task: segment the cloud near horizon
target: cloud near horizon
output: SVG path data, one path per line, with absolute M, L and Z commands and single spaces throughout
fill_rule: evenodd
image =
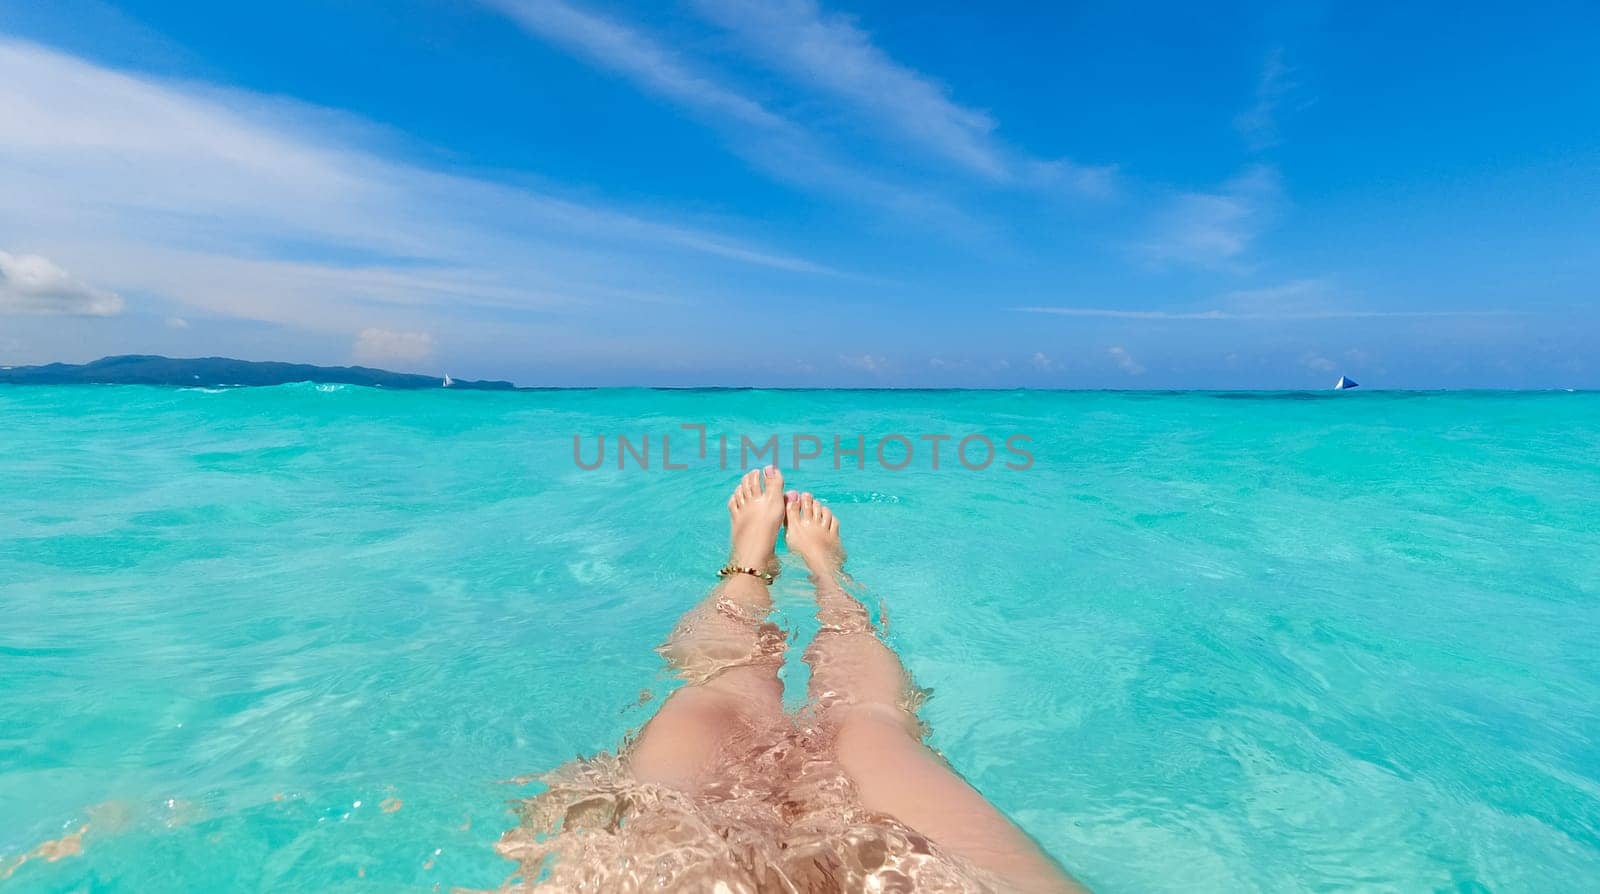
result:
M 1526 311 L 1491 309 L 1378 310 L 1347 306 L 1350 300 L 1322 280 L 1295 280 L 1280 286 L 1232 291 L 1221 297 L 1218 307 L 1184 310 L 1107 308 L 1103 307 L 1035 305 L 1011 308 L 1014 312 L 1064 317 L 1133 320 L 1193 321 L 1278 321 L 1282 322 L 1339 320 L 1471 317 L 1510 317 L 1526 315 Z
M 122 313 L 125 301 L 116 293 L 93 287 L 73 277 L 66 271 L 46 258 L 36 255 L 15 255 L 0 250 L 0 313 L 89 316 L 110 316 Z
M 1120 344 L 1109 348 L 1107 352 L 1120 369 L 1131 375 L 1143 375 L 1147 369 L 1140 363 Z
M 431 333 L 412 331 L 397 331 L 378 328 L 367 328 L 358 333 L 352 349 L 353 358 L 360 362 L 416 362 L 429 358 L 435 351 L 435 342 Z

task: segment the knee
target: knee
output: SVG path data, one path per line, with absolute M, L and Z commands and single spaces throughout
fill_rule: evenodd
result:
M 680 690 L 673 694 L 658 714 L 658 718 L 670 716 L 674 719 L 674 726 L 690 728 L 718 733 L 738 722 L 741 716 L 740 699 L 733 694 L 702 686 L 691 686 Z
M 897 705 L 879 702 L 853 704 L 839 704 L 831 709 L 828 719 L 833 726 L 841 750 L 857 745 L 877 748 L 904 743 L 920 744 L 922 731 L 915 717 Z

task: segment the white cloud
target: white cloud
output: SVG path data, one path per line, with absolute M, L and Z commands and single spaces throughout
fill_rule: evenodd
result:
M 762 104 L 693 69 L 677 53 L 630 28 L 558 0 L 483 0 L 484 4 L 501 12 L 526 30 L 565 47 L 623 75 L 652 92 L 705 113 L 759 127 L 782 130 L 793 127 L 787 120 L 765 108 Z
M 884 357 L 867 354 L 860 355 L 840 355 L 839 364 L 844 367 L 874 373 L 881 371 L 888 365 Z
M 1298 86 L 1293 77 L 1294 71 L 1286 63 L 1283 47 L 1274 47 L 1267 55 L 1258 79 L 1253 105 L 1235 118 L 1234 124 L 1251 148 L 1259 151 L 1277 144 L 1280 140 L 1278 119 L 1283 103 Z
M 1309 352 L 1301 357 L 1301 365 L 1316 372 L 1332 372 L 1337 369 L 1337 364 L 1325 357 L 1314 352 Z
M 556 44 L 600 67 L 622 75 L 643 90 L 677 104 L 727 136 L 730 148 L 750 165 L 773 179 L 856 201 L 862 201 L 955 230 L 972 227 L 962 213 L 933 196 L 900 185 L 852 166 L 825 150 L 809 130 L 730 85 L 639 30 L 559 0 L 480 0 L 483 4 L 504 14 L 529 34 Z
M 1067 161 L 1042 162 L 1025 157 L 1002 144 L 995 135 L 996 121 L 986 112 L 956 103 L 944 85 L 891 59 L 849 16 L 825 14 L 814 0 L 696 0 L 695 4 L 707 18 L 735 33 L 758 61 L 782 72 L 800 87 L 829 96 L 854 113 L 857 120 L 901 143 L 996 182 L 1060 183 L 1083 193 L 1099 194 L 1110 190 L 1112 169 L 1081 166 Z
M 363 127 L 326 112 L 248 93 L 124 74 L 36 45 L 0 37 L 0 191 L 7 212 L 0 220 L 0 245 L 26 237 L 32 249 L 115 279 L 119 287 L 215 314 L 274 322 L 331 333 L 352 332 L 375 322 L 373 307 L 404 307 L 411 327 L 463 305 L 518 309 L 560 307 L 595 314 L 670 286 L 678 299 L 721 290 L 727 265 L 782 274 L 835 274 L 805 258 L 767 250 L 705 228 L 419 167 L 364 147 L 350 136 Z M 316 246 L 315 263 L 284 255 L 284 245 Z M 79 305 L 103 313 L 116 303 L 103 296 Z
M 779 0 L 770 3 L 747 0 L 697 0 L 696 6 L 712 20 L 736 33 L 758 52 L 760 60 L 788 73 L 809 88 L 826 92 L 867 113 L 875 121 L 893 129 L 910 142 L 986 176 L 999 179 L 1010 178 L 1009 167 L 992 138 L 996 123 L 987 113 L 955 104 L 943 86 L 895 62 L 873 43 L 869 35 L 844 16 L 825 16 L 816 3 L 809 0 Z
M 170 328 L 175 329 L 186 330 L 190 328 L 190 324 L 188 320 L 184 318 L 175 316 L 167 318 L 166 325 Z
M 1300 279 L 1274 286 L 1230 291 L 1224 296 L 1222 302 L 1227 310 L 1236 313 L 1269 313 L 1273 314 L 1316 313 L 1339 310 L 1344 299 L 1329 282 L 1321 279 Z
M 597 67 L 618 74 L 643 91 L 669 101 L 721 134 L 730 150 L 753 169 L 778 182 L 890 213 L 919 226 L 967 239 L 989 238 L 987 226 L 942 196 L 942 184 L 919 185 L 908 182 L 905 167 L 898 159 L 886 169 L 845 157 L 815 131 L 735 86 L 727 77 L 628 24 L 559 0 L 479 0 L 482 4 L 501 13 L 532 36 L 556 44 Z M 1113 189 L 1114 168 L 1081 166 L 1068 161 L 1043 161 L 1019 156 L 1005 160 L 1010 167 L 999 179 L 1093 196 L 1105 195 Z M 972 114 L 951 104 L 946 112 L 933 111 L 934 120 L 944 113 L 973 124 Z M 971 161 L 1001 148 L 991 144 L 975 154 L 957 151 Z M 902 70 L 900 75 L 889 75 L 902 86 L 920 76 Z M 880 122 L 883 116 L 875 109 L 861 109 L 863 118 Z M 955 132 L 935 122 L 933 131 L 947 136 Z M 855 92 L 868 97 L 876 86 L 868 84 Z M 828 114 L 826 124 L 836 124 L 840 115 Z M 758 56 L 766 60 L 771 55 L 763 49 Z M 896 68 L 885 56 L 879 61 Z M 909 88 L 927 99 L 927 92 Z M 868 53 L 879 53 L 866 42 Z M 885 72 L 880 65 L 868 71 Z
M 115 293 L 93 287 L 71 276 L 68 272 L 47 259 L 37 255 L 15 255 L 0 250 L 0 313 L 93 316 L 108 316 L 120 313 L 125 305 L 123 299 Z
M 1127 320 L 1232 321 L 1309 321 L 1344 319 L 1391 318 L 1483 317 L 1518 316 L 1526 312 L 1503 310 L 1375 311 L 1332 308 L 1323 310 L 1272 312 L 1264 311 L 1203 310 L 1193 311 L 1132 310 L 1105 308 L 1058 306 L 1027 306 L 1013 309 L 1017 312 L 1070 317 L 1123 319 Z
M 1157 263 L 1175 263 L 1214 268 L 1234 266 L 1265 227 L 1281 195 L 1280 177 L 1273 167 L 1257 165 L 1245 170 L 1212 192 L 1192 192 L 1178 195 L 1158 217 L 1154 237 L 1143 246 L 1144 253 Z
M 376 328 L 368 328 L 361 331 L 356 338 L 352 352 L 355 359 L 361 362 L 403 361 L 408 362 L 420 361 L 432 355 L 435 347 L 433 335 L 425 332 L 397 331 Z
M 1054 361 L 1047 355 L 1042 352 L 1037 352 L 1031 357 L 1029 362 L 1032 367 L 1041 371 L 1048 371 L 1054 368 Z
M 1105 308 L 1061 306 L 1026 306 L 1013 309 L 1018 312 L 1070 317 L 1128 319 L 1153 320 L 1182 320 L 1223 319 L 1227 317 L 1220 311 L 1175 312 L 1151 310 L 1132 310 Z
M 1108 349 L 1108 353 L 1120 368 L 1131 375 L 1141 375 L 1147 370 L 1119 344 Z

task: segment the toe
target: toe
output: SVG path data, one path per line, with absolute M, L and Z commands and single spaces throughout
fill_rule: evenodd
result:
M 739 488 L 742 500 L 749 500 L 759 495 L 759 487 L 758 482 L 759 470 L 752 469 L 743 476 L 740 482 Z
M 786 524 L 791 527 L 798 525 L 802 522 L 804 517 L 802 507 L 797 495 L 796 499 L 787 502 L 785 508 Z
M 814 498 L 812 494 L 808 492 L 802 492 L 796 504 L 802 521 L 811 522 L 814 518 Z
M 769 498 L 775 499 L 778 495 L 783 493 L 784 481 L 781 471 L 774 465 L 769 465 L 764 468 L 763 486 L 764 494 Z

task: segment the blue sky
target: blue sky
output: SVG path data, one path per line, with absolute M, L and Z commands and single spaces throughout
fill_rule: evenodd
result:
M 1587 2 L 1484 6 L 1398 4 L 940 3 L 703 0 L 631 5 L 590 0 L 394 0 L 247 4 L 0 0 L 0 364 L 141 352 L 370 365 L 541 384 L 746 384 L 794 386 L 1327 387 L 1341 372 L 1370 385 L 1397 387 L 1600 387 L 1600 8 Z

